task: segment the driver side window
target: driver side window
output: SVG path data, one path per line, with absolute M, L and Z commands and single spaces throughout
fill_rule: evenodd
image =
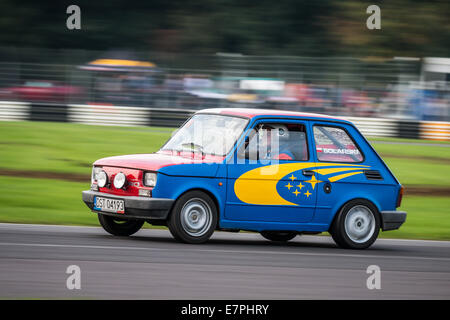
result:
M 306 136 L 306 129 L 304 125 L 299 123 L 263 123 L 257 125 L 248 135 L 244 144 L 237 154 L 240 159 L 244 158 L 251 160 L 288 160 L 307 161 L 309 157 L 308 152 Z

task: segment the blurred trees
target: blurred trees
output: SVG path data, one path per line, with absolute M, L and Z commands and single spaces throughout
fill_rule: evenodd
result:
M 72 48 L 103 50 L 114 48 L 128 48 L 139 50 L 198 53 L 237 52 L 245 54 L 262 55 L 270 54 L 315 56 L 320 55 L 372 56 L 448 56 L 450 36 L 449 11 L 449 1 L 402 0 L 392 1 L 375 1 L 285 0 L 281 1 L 267 0 L 158 0 L 136 1 L 128 0 L 90 1 L 82 0 L 78 1 L 24 0 L 0 0 L 0 46 Z M 82 30 L 67 30 L 66 25 L 66 9 L 72 3 L 81 7 Z M 367 30 L 366 25 L 366 7 L 375 3 L 381 7 L 381 30 Z
M 450 46 L 450 25 L 448 16 L 450 7 L 450 1 L 437 1 L 398 0 L 394 1 L 383 1 L 379 6 L 381 10 L 381 30 L 367 30 L 365 23 L 361 23 L 362 19 L 361 14 L 372 1 L 337 1 L 336 10 L 333 15 L 329 17 L 327 28 L 331 35 L 338 40 L 339 46 L 343 51 L 352 52 L 358 54 L 380 56 L 449 56 Z

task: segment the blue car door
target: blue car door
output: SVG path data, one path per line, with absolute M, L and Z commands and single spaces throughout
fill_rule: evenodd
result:
M 225 219 L 237 221 L 248 221 L 290 223 L 303 223 L 311 221 L 314 215 L 317 195 L 317 181 L 314 172 L 315 166 L 310 148 L 312 141 L 308 131 L 308 121 L 285 119 L 265 119 L 256 121 L 253 126 L 248 130 L 232 156 L 228 159 L 227 168 L 227 194 L 225 212 Z

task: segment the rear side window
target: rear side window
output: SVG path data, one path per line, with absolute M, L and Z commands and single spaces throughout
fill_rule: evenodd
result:
M 315 125 L 313 128 L 317 157 L 319 161 L 332 162 L 363 162 L 363 156 L 358 147 L 343 128 L 336 127 Z

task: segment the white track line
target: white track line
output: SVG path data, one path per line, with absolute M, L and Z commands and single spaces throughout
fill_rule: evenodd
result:
M 225 253 L 259 254 L 287 255 L 308 256 L 338 257 L 359 258 L 378 258 L 411 260 L 444 261 L 450 261 L 450 258 L 440 258 L 412 256 L 391 256 L 387 255 L 345 254 L 321 253 L 290 252 L 272 251 L 261 251 L 257 250 L 253 251 L 247 250 L 232 250 L 210 249 L 188 249 L 182 248 L 178 249 L 172 248 L 137 247 L 101 246 L 79 245 L 44 244 L 34 243 L 18 243 L 0 242 L 0 246 L 19 246 L 42 247 L 80 248 L 91 249 L 129 250 L 158 251 L 182 251 L 183 253 L 190 252 L 202 252 Z

